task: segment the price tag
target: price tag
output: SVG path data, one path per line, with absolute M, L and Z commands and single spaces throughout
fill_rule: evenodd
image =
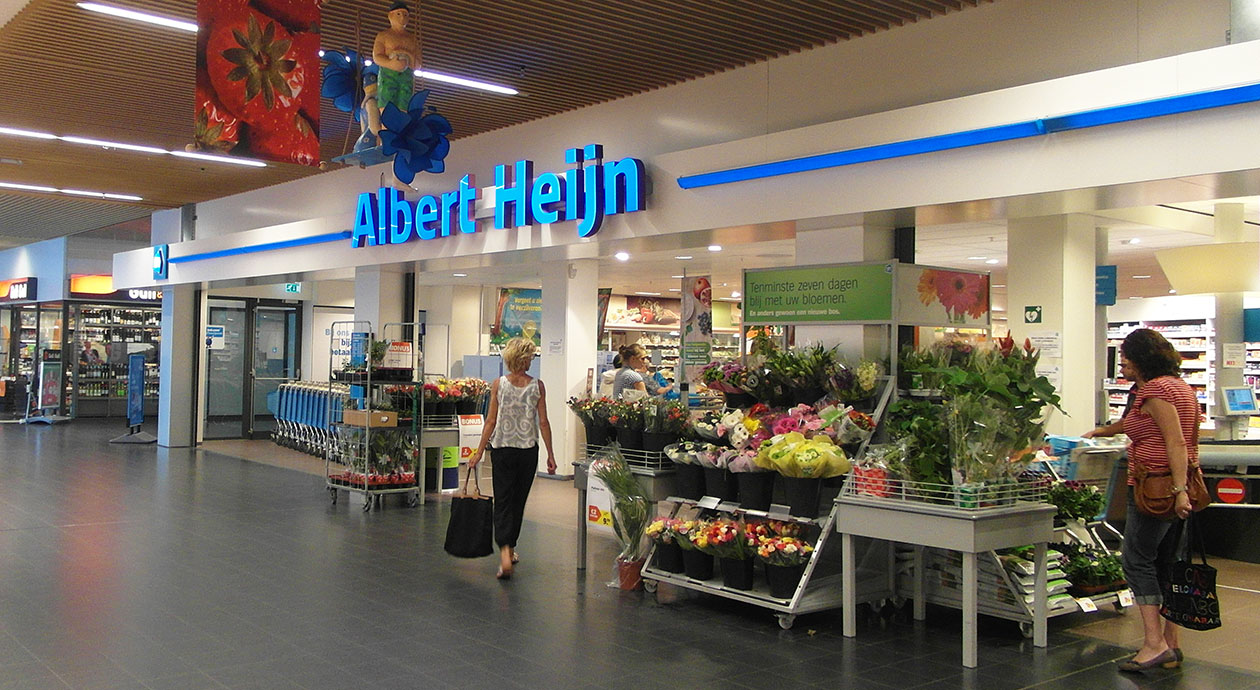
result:
M 1076 601 L 1082 611 L 1089 612 L 1093 612 L 1097 611 L 1097 607 L 1093 600 L 1087 597 L 1076 598 Z
M 720 498 L 712 496 L 703 496 L 697 503 L 697 507 L 701 509 L 716 509 L 721 502 Z
M 767 516 L 771 519 L 783 521 L 787 521 L 791 518 L 789 506 L 780 504 L 771 504 L 767 512 Z
M 721 512 L 733 513 L 739 508 L 740 504 L 737 502 L 729 502 L 723 501 L 717 506 L 717 510 Z
M 1131 589 L 1125 589 L 1118 592 L 1117 591 L 1118 601 L 1121 607 L 1130 607 L 1134 605 L 1133 593 Z

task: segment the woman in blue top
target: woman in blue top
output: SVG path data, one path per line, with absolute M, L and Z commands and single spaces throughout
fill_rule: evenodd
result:
M 507 343 L 502 352 L 502 359 L 510 372 L 492 384 L 489 411 L 479 444 L 470 457 L 470 466 L 475 469 L 488 446 L 492 454 L 492 477 L 494 493 L 494 525 L 495 539 L 500 548 L 500 567 L 497 574 L 498 579 L 510 579 L 517 559 L 515 549 L 522 525 L 524 509 L 538 465 L 538 439 L 540 434 L 547 451 L 547 472 L 552 475 L 556 471 L 551 432 L 546 409 L 545 389 L 541 381 L 526 374 L 537 348 L 532 341 L 516 337 Z

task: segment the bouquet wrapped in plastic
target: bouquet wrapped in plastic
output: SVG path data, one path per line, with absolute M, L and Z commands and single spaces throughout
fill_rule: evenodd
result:
M 799 432 L 791 432 L 780 436 L 776 436 L 763 444 L 755 462 L 763 467 L 774 470 L 785 477 L 802 478 L 825 478 L 837 476 L 847 473 L 850 468 L 850 464 L 842 449 L 835 445 L 829 437 L 820 435 L 809 439 Z

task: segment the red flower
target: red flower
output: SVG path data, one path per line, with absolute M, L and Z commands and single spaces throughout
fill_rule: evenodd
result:
M 939 300 L 946 311 L 954 315 L 974 312 L 982 307 L 987 310 L 988 294 L 984 289 L 986 280 L 982 275 L 951 271 L 938 271 L 935 280 L 935 285 Z

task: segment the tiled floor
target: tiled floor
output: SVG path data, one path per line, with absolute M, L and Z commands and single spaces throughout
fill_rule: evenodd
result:
M 574 571 L 573 489 L 565 482 L 539 482 L 520 547 L 524 558 L 517 577 L 505 583 L 493 579 L 494 559 L 467 561 L 450 558 L 440 550 L 448 507 L 444 501 L 363 513 L 357 500 L 330 505 L 319 476 L 212 452 L 109 446 L 119 428 L 81 420 L 55 428 L 0 427 L 0 688 L 64 689 L 347 688 L 783 688 L 815 686 L 837 688 L 1260 688 L 1260 673 L 1239 671 L 1192 656 L 1184 669 L 1135 678 L 1118 675 L 1111 663 L 1127 649 L 1067 630 L 1056 619 L 1049 649 L 1033 650 L 1009 622 L 984 621 L 978 670 L 961 670 L 957 614 L 933 610 L 926 624 L 866 617 L 858 638 L 841 638 L 838 611 L 804 616 L 786 632 L 763 610 L 662 588 L 657 597 L 608 589 L 609 568 Z M 612 562 L 611 543 L 593 538 L 591 564 Z

